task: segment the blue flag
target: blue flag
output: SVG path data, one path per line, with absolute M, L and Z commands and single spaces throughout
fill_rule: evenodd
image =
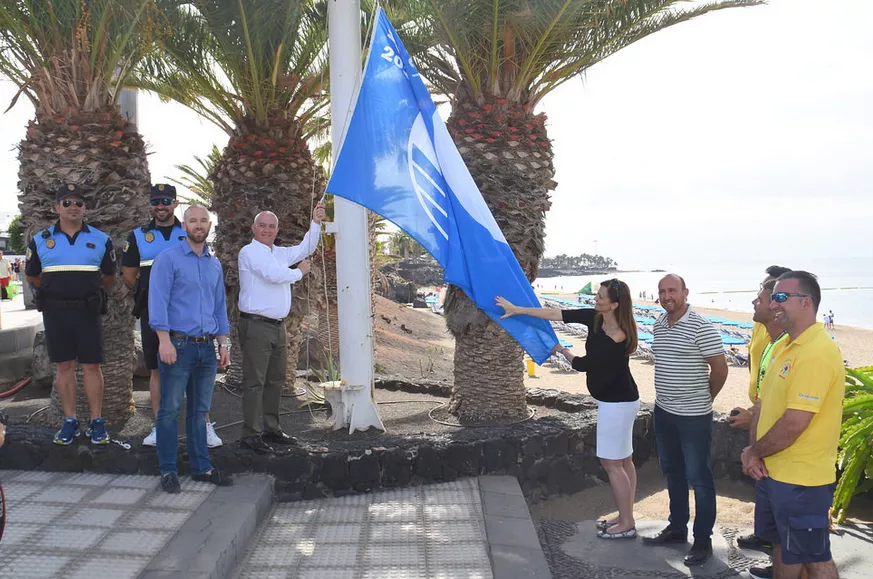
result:
M 328 192 L 359 204 L 385 217 L 418 241 L 444 268 L 444 280 L 461 288 L 481 310 L 503 327 L 539 365 L 545 361 L 558 340 L 549 322 L 527 316 L 516 316 L 500 321 L 503 310 L 494 304 L 498 294 L 521 307 L 541 307 L 532 288 L 464 163 L 423 82 L 390 22 L 379 8 L 364 75 L 355 106 L 327 188 Z

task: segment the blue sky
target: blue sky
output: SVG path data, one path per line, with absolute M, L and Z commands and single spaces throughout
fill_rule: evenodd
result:
M 660 33 L 627 48 L 560 88 L 539 106 L 549 117 L 548 130 L 554 144 L 557 188 L 547 220 L 547 254 L 593 252 L 594 246 L 626 267 L 656 267 L 661 264 L 719 260 L 763 254 L 794 263 L 804 258 L 873 257 L 867 229 L 873 221 L 873 126 L 873 35 L 869 33 L 873 4 L 868 0 L 833 0 L 826 5 L 812 0 L 773 0 L 766 6 L 717 12 Z M 140 99 L 140 129 L 150 146 L 150 168 L 155 182 L 177 174 L 172 165 L 193 162 L 193 155 L 206 155 L 213 142 L 223 147 L 227 139 L 223 132 L 185 108 L 144 94 Z M 23 98 L 13 110 L 0 117 L 0 211 L 15 210 L 17 173 L 15 148 L 33 111 Z M 15 91 L 11 84 L 0 80 L 0 108 L 5 109 Z

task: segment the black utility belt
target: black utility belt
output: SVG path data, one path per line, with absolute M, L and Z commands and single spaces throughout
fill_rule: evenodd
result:
M 85 309 L 87 305 L 85 298 L 74 300 L 63 300 L 51 298 L 46 298 L 45 305 L 54 309 L 63 309 L 68 310 Z
M 249 313 L 245 312 L 240 312 L 240 317 L 242 318 L 254 320 L 261 321 L 277 325 L 284 323 L 284 319 L 276 319 L 263 316 L 256 314 Z
M 211 342 L 217 337 L 214 335 L 190 336 L 182 332 L 170 331 L 169 334 L 172 339 L 178 339 L 187 341 L 195 343 L 204 343 Z

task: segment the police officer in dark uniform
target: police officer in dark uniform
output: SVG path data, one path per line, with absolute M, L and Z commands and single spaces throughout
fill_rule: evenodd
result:
M 158 369 L 158 337 L 148 324 L 148 295 L 151 266 L 156 256 L 167 248 L 186 239 L 186 234 L 180 221 L 173 214 L 178 205 L 176 189 L 170 184 L 157 184 L 151 187 L 150 200 L 152 220 L 143 226 L 132 231 L 127 238 L 122 257 L 123 279 L 126 286 L 134 291 L 134 315 L 139 319 L 145 366 L 150 370 L 150 379 L 149 383 L 152 407 L 156 418 L 160 406 L 160 375 Z M 207 437 L 211 447 L 221 446 L 222 442 L 217 436 L 207 420 L 208 430 L 212 430 L 212 436 Z M 151 432 L 143 441 L 143 446 L 156 446 L 156 433 L 154 427 Z
M 35 235 L 28 246 L 25 271 L 27 281 L 34 285 L 37 306 L 43 313 L 46 343 L 50 361 L 57 365 L 57 388 L 65 418 L 64 424 L 54 437 L 55 444 L 68 445 L 80 434 L 76 411 L 76 362 L 80 363 L 91 419 L 86 434 L 94 445 L 110 443 L 102 416 L 103 378 L 100 365 L 103 361 L 103 335 L 101 315 L 106 312 L 107 296 L 105 289 L 116 280 L 116 260 L 114 247 L 108 235 L 84 223 L 85 201 L 78 185 L 64 184 L 57 189 L 55 210 L 59 216 L 58 222 Z

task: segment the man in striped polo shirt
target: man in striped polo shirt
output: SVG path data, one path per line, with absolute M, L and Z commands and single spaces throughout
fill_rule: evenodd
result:
M 653 348 L 656 357 L 654 426 L 660 466 L 667 482 L 670 505 L 669 525 L 655 536 L 644 538 L 644 544 L 659 545 L 687 542 L 687 527 L 690 517 L 688 490 L 689 483 L 694 489 L 696 514 L 693 530 L 694 542 L 684 562 L 688 567 L 704 564 L 712 554 L 711 536 L 716 517 L 716 501 L 710 454 L 712 415 L 712 401 L 724 385 L 728 372 L 721 336 L 710 322 L 692 310 L 687 302 L 688 290 L 683 279 L 676 274 L 668 274 L 659 283 L 659 302 L 666 311 L 655 323 Z

